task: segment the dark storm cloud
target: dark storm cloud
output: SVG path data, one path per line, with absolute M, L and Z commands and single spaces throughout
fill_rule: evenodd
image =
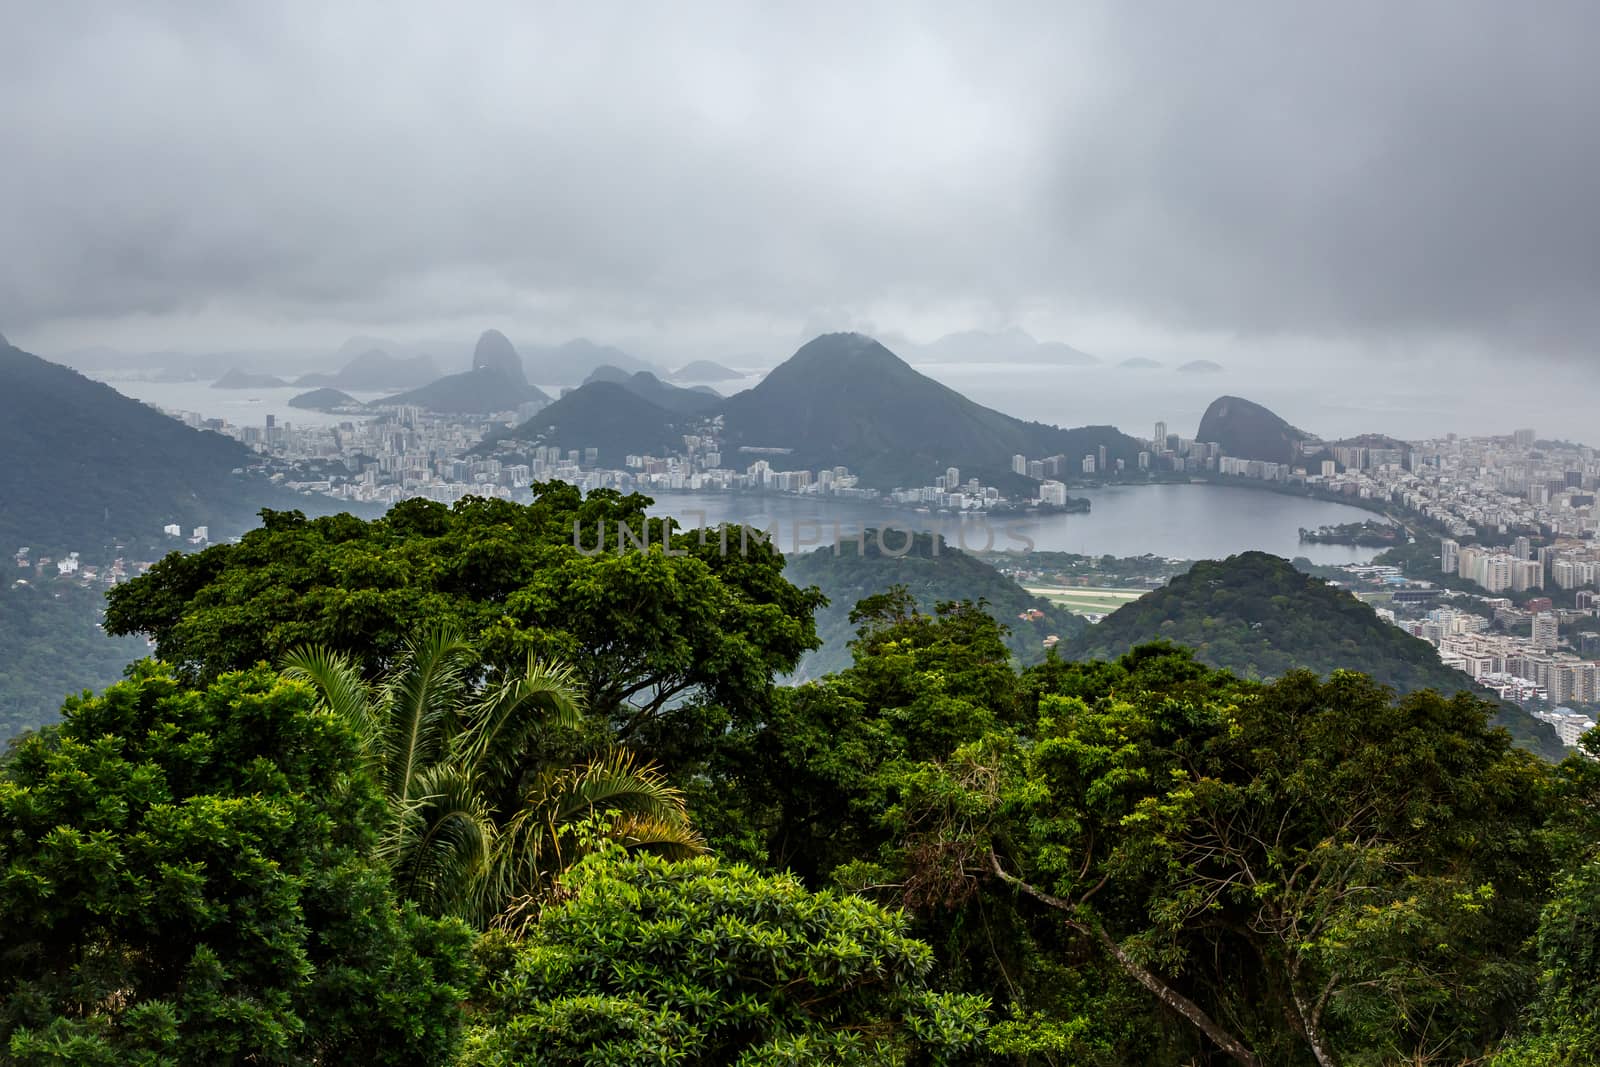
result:
M 5 0 L 12 44 L 0 66 L 0 320 L 13 334 L 138 314 L 183 321 L 202 312 L 257 322 L 424 323 L 465 316 L 642 322 L 707 330 L 731 314 L 789 323 L 975 306 L 991 314 L 1121 315 L 1152 328 L 1343 335 L 1456 335 L 1538 351 L 1589 352 L 1599 334 L 1595 181 L 1600 129 L 1592 120 L 1600 10 L 1585 4 L 1229 5 L 979 6 L 675 5 L 42 5 Z
M 1600 225 L 1595 179 L 1600 170 L 1600 128 L 1592 114 L 1600 79 L 1595 53 L 1600 12 L 1594 5 L 1443 4 L 1266 6 L 1247 19 L 1209 17 L 1196 5 L 1118 25 L 1105 119 L 1084 136 L 1063 139 L 1058 165 L 1065 194 L 1053 216 L 1056 228 L 1098 251 L 1124 249 L 1103 259 L 1109 289 L 1151 296 L 1145 311 L 1204 325 L 1338 331 L 1356 328 L 1479 331 L 1558 348 L 1592 346 L 1599 320 L 1593 294 L 1600 279 Z M 1083 165 L 1095 156 L 1111 162 L 1103 171 Z

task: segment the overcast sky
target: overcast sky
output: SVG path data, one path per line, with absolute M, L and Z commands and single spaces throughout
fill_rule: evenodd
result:
M 469 337 L 491 324 L 528 341 L 576 336 L 717 351 L 790 344 L 809 330 L 855 326 L 928 338 L 948 330 L 1019 323 L 1040 336 L 1111 354 L 1253 351 L 1399 356 L 1469 351 L 1591 365 L 1600 342 L 1600 57 L 1600 6 L 1591 2 L 1284 3 L 770 4 L 46 3 L 0 0 L 0 331 L 41 352 L 98 344 L 127 348 L 333 347 L 350 334 Z

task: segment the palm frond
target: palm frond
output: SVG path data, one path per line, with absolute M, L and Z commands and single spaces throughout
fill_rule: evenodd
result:
M 687 805 L 682 793 L 670 783 L 654 764 L 638 764 L 632 751 L 618 748 L 586 763 L 541 780 L 526 800 L 549 810 L 549 820 L 558 824 L 588 812 L 607 810 L 625 812 L 669 820 L 688 821 Z
M 646 851 L 670 860 L 686 859 L 706 852 L 705 840 L 690 826 L 683 822 L 659 819 L 641 815 L 627 815 L 614 822 L 609 837 L 625 848 Z
M 453 914 L 484 927 L 520 899 L 528 909 L 545 900 L 561 871 L 600 839 L 677 858 L 703 851 L 705 845 L 690 827 L 685 799 L 655 767 L 618 748 L 574 767 L 543 772 L 525 789 L 518 781 L 541 751 L 545 732 L 581 724 L 584 692 L 570 668 L 529 658 L 522 673 L 485 688 L 478 653 L 454 625 L 439 625 L 408 640 L 379 685 L 368 684 L 353 658 L 317 645 L 295 650 L 282 663 L 284 674 L 312 682 L 331 711 L 355 724 L 366 760 L 385 793 L 388 810 L 375 854 L 390 867 L 399 892 L 433 914 Z
M 383 699 L 388 706 L 389 722 L 386 738 L 387 791 L 403 804 L 412 796 L 417 777 L 428 767 L 440 761 L 458 726 L 457 709 L 471 686 L 470 670 L 477 665 L 477 654 L 453 624 L 441 624 L 408 641 L 398 667 L 384 687 Z
M 353 657 L 320 645 L 308 645 L 297 648 L 286 654 L 280 664 L 280 671 L 287 677 L 309 682 L 317 689 L 323 702 L 331 712 L 354 726 L 365 762 L 381 778 L 387 717 L 371 686 L 366 681 Z
M 497 796 L 514 784 L 523 769 L 523 759 L 540 732 L 556 727 L 574 727 L 582 720 L 583 694 L 574 671 L 567 666 L 543 664 L 530 655 L 524 672 L 495 687 L 466 712 L 466 727 L 456 740 L 461 757 L 477 769 L 490 796 Z
M 446 764 L 428 769 L 416 778 L 417 795 L 409 801 L 400 821 L 402 832 L 385 845 L 386 856 L 395 871 L 396 884 L 403 894 L 434 914 L 454 914 L 471 919 L 471 902 L 477 898 L 476 884 L 490 872 L 498 834 L 492 813 L 487 808 L 473 778 L 459 766 Z
M 690 827 L 685 799 L 652 764 L 637 765 L 633 754 L 619 748 L 585 764 L 541 776 L 524 795 L 522 806 L 506 821 L 497 847 L 493 873 L 485 884 L 484 910 L 491 915 L 502 911 L 508 901 L 523 895 L 537 896 L 591 844 L 578 831 L 582 830 L 629 847 L 640 847 L 676 856 L 703 852 L 704 844 Z

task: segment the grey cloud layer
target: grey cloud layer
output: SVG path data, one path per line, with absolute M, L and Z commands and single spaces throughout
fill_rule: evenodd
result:
M 9 330 L 140 313 L 181 317 L 208 307 L 260 318 L 307 316 L 359 324 L 559 309 L 563 317 L 707 322 L 735 312 L 799 323 L 812 316 L 976 303 L 1004 314 L 1047 306 L 1071 314 L 1119 314 L 1164 328 L 1344 335 L 1459 334 L 1548 353 L 1590 353 L 1599 334 L 1600 216 L 1594 209 L 1600 126 L 1592 120 L 1600 7 L 1576 3 L 1110 5 L 1059 11 L 1065 5 L 783 5 L 466 5 L 42 5 L 3 0 L 16 45 L 0 66 L 0 320 Z

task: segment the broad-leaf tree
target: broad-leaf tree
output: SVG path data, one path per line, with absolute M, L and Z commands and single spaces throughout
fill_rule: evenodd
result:
M 1579 754 L 1568 758 L 1558 770 L 1562 800 L 1549 834 L 1559 865 L 1555 874 L 1553 892 L 1542 911 L 1536 941 L 1539 975 L 1538 990 L 1521 1021 L 1520 1032 L 1490 1061 L 1496 1067 L 1587 1067 L 1600 1062 L 1600 904 L 1600 729 L 1583 737 Z
M 361 768 L 359 743 L 349 723 L 317 710 L 313 689 L 263 670 L 224 675 L 203 689 L 187 688 L 158 665 L 146 663 L 98 697 L 67 702 L 59 731 L 20 742 L 0 783 L 0 1048 L 7 1063 L 52 1064 L 339 1062 L 428 1065 L 449 1059 L 460 1037 L 460 1000 L 470 982 L 469 930 L 457 921 L 431 919 L 396 903 L 385 869 L 373 859 L 382 802 Z
M 747 1067 L 787 1064 L 883 1065 L 967 1063 L 979 1052 L 988 1014 L 985 998 L 936 992 L 928 985 L 934 957 L 928 946 L 908 936 L 905 917 L 859 897 L 827 891 L 810 893 L 792 875 L 765 875 L 707 857 L 678 863 L 611 852 L 595 853 L 565 879 L 566 899 L 546 910 L 517 947 L 463 1059 L 468 1064 L 616 1065 L 738 1064 Z
M 532 505 L 469 497 L 450 507 L 420 499 L 401 502 L 370 523 L 345 514 L 310 520 L 296 512 L 263 512 L 263 525 L 235 544 L 217 545 L 193 555 L 171 554 L 145 575 L 110 591 L 106 626 L 113 633 L 143 633 L 155 638 L 159 656 L 198 676 L 278 660 L 295 648 L 313 644 L 353 656 L 372 677 L 400 654 L 409 635 L 431 624 L 453 622 L 499 669 L 518 670 L 527 654 L 574 665 L 592 712 L 610 719 L 619 739 L 644 744 L 668 766 L 689 761 L 732 720 L 760 719 L 776 675 L 789 671 L 816 642 L 812 617 L 821 595 L 784 581 L 782 555 L 761 541 L 698 531 L 667 533 L 667 520 L 646 518 L 649 498 L 556 483 L 538 484 Z M 632 532 L 619 544 L 619 524 Z
M 1531 974 L 1518 946 L 1532 932 L 1541 889 L 1539 828 L 1548 795 L 1547 771 L 1488 724 L 1488 706 L 1464 694 L 1448 700 L 1426 690 L 1400 699 L 1363 676 L 1341 673 L 1326 683 L 1299 671 L 1268 687 L 1241 687 L 1215 675 L 1164 691 L 1123 691 L 1096 700 L 1046 695 L 1028 736 L 996 736 L 966 749 L 947 767 L 956 784 L 990 800 L 994 820 L 985 827 L 970 801 L 951 803 L 951 790 L 933 793 L 950 834 L 983 844 L 963 854 L 969 874 L 981 867 L 1083 937 L 1217 1048 L 1239 1062 L 1389 1062 L 1429 1055 L 1469 1056 L 1507 1026 Z

